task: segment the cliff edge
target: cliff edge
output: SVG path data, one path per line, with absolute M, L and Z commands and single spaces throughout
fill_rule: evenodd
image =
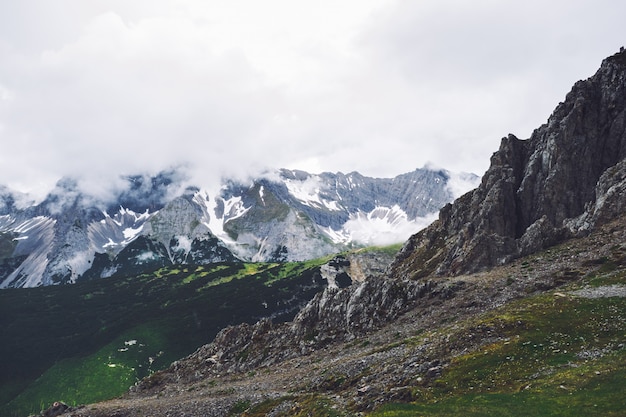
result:
M 581 236 L 619 214 L 626 204 L 626 162 L 626 51 L 622 51 L 605 59 L 596 74 L 586 80 L 577 82 L 563 102 L 559 104 L 546 123 L 534 131 L 529 139 L 521 140 L 512 135 L 503 138 L 499 150 L 492 155 L 490 167 L 485 174 L 479 187 L 447 205 L 440 212 L 439 219 L 426 229 L 414 235 L 408 240 L 391 268 L 392 277 L 418 278 L 430 275 L 457 275 L 480 271 L 551 246 L 569 237 Z

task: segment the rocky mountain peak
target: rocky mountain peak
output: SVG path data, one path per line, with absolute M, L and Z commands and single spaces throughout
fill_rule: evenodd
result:
M 624 207 L 623 194 L 615 191 L 616 182 L 607 179 L 600 181 L 604 173 L 610 173 L 612 180 L 623 178 L 624 167 L 620 163 L 626 156 L 626 54 L 623 50 L 604 60 L 599 70 L 591 78 L 576 83 L 564 101 L 558 105 L 546 123 L 534 131 L 529 139 L 521 140 L 512 135 L 503 138 L 499 150 L 492 156 L 490 167 L 485 174 L 479 187 L 443 208 L 437 221 L 428 228 L 410 238 L 392 268 L 394 275 L 418 277 L 433 273 L 456 275 L 481 270 L 545 248 L 569 236 L 586 233 L 607 215 L 600 215 L 596 206 L 600 204 L 604 211 Z
M 189 184 L 185 172 L 173 169 L 156 175 L 142 174 L 121 177 L 107 192 L 93 191 L 79 178 L 62 178 L 42 203 L 29 203 L 25 197 L 0 186 L 0 237 L 4 243 L 0 259 L 0 288 L 74 283 L 80 280 L 142 272 L 174 263 L 197 263 L 240 260 L 281 262 L 312 259 L 343 251 L 354 246 L 381 245 L 401 242 L 434 219 L 439 208 L 459 194 L 475 185 L 477 178 L 474 174 L 455 174 L 440 170 L 420 169 L 392 178 L 370 178 L 355 172 L 345 175 L 341 173 L 310 174 L 303 171 L 283 170 L 269 172 L 247 180 L 225 179 L 222 187 L 216 190 Z
M 578 82 L 544 125 L 523 141 L 512 135 L 503 138 L 479 187 L 445 206 L 434 224 L 411 237 L 386 273 L 357 278 L 366 259 L 337 257 L 319 271 L 329 281 L 345 273 L 350 276 L 350 286 L 331 285 L 312 299 L 290 322 L 275 324 L 270 319 L 224 328 L 212 343 L 139 382 L 123 400 L 132 411 L 120 415 L 149 414 L 135 411 L 149 409 L 170 414 L 205 415 L 218 404 L 226 404 L 212 415 L 230 415 L 242 405 L 254 403 L 274 407 L 266 415 L 286 415 L 300 407 L 293 398 L 320 395 L 338 402 L 332 407 L 363 411 L 385 402 L 422 400 L 438 386 L 446 394 L 458 388 L 440 378 L 462 358 L 476 358 L 497 350 L 495 376 L 512 346 L 527 346 L 532 340 L 523 343 L 519 333 L 545 325 L 526 314 L 537 307 L 538 298 L 525 306 L 517 304 L 514 310 L 496 310 L 506 302 L 586 276 L 611 258 L 612 268 L 624 267 L 624 210 L 626 203 L 626 55 L 623 51 L 605 60 L 597 73 L 587 80 Z M 457 275 L 484 269 L 553 245 L 568 237 L 590 234 L 588 238 L 572 240 L 557 251 L 532 259 L 539 271 L 528 275 L 521 260 L 488 273 L 465 277 L 433 278 L 432 274 Z M 551 293 L 539 307 L 542 313 L 553 306 L 575 305 L 572 292 Z M 491 385 L 461 388 L 464 399 L 470 390 L 490 395 L 500 382 L 493 379 Z M 78 415 L 113 415 L 119 408 L 122 401 L 102 406 L 100 414 L 88 409 Z M 615 346 L 619 331 L 602 350 L 617 356 L 623 344 Z M 564 337 L 563 330 L 576 322 L 560 323 L 557 338 L 567 340 L 567 349 L 575 335 Z M 587 340 L 581 352 L 570 360 L 589 363 Z M 370 347 L 365 337 L 377 330 L 382 330 L 374 341 L 385 343 Z M 518 378 L 506 390 L 532 389 Z M 294 361 L 316 352 L 320 355 L 308 361 Z M 539 362 L 537 354 L 527 357 L 530 364 Z M 571 394 L 566 382 L 557 388 Z M 559 380 L 551 370 L 550 385 Z M 468 368 L 460 368 L 465 383 Z M 253 193 L 264 201 L 259 187 Z M 538 372 L 528 379 L 536 384 Z M 543 391 L 545 384 L 529 394 Z M 603 362 L 602 373 L 610 372 Z M 592 385 L 585 379 L 583 389 Z M 545 349 L 560 354 L 561 349 Z M 572 308 L 578 316 L 582 309 Z

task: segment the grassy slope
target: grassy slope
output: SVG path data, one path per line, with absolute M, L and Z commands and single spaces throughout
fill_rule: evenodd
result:
M 468 334 L 487 329 L 494 341 L 456 357 L 437 379 L 428 382 L 415 380 L 411 389 L 414 402 L 388 404 L 367 415 L 374 417 L 474 417 L 497 416 L 521 417 L 536 416 L 625 416 L 626 405 L 626 299 L 617 297 L 589 299 L 570 296 L 561 297 L 561 290 L 512 302 L 493 311 L 394 343 L 422 345 L 428 340 L 448 335 L 450 344 L 464 343 Z M 282 402 L 298 404 L 279 416 L 360 416 L 352 410 L 329 406 L 335 394 L 331 391 L 269 400 L 241 410 L 232 410 L 231 414 L 245 417 L 262 416 Z M 615 275 L 605 275 L 593 283 L 626 284 L 626 272 Z
M 219 330 L 227 325 L 255 321 L 261 317 L 273 314 L 284 320 L 290 319 L 298 307 L 292 298 L 299 293 L 299 301 L 310 299 L 321 288 L 322 282 L 316 276 L 316 269 L 325 259 L 303 263 L 275 264 L 220 264 L 208 266 L 187 266 L 163 269 L 136 277 L 107 279 L 81 283 L 71 286 L 0 291 L 0 383 L 0 415 L 22 415 L 37 411 L 54 401 L 63 400 L 70 404 L 91 402 L 120 395 L 139 379 L 185 355 L 211 340 Z
M 605 291 L 612 286 L 626 287 L 626 245 L 619 241 L 599 243 L 611 248 L 612 256 L 587 257 L 581 264 L 592 267 L 588 272 L 569 263 L 581 250 L 574 245 L 566 250 L 557 247 L 527 258 L 512 266 L 492 281 L 485 281 L 484 296 L 489 297 L 489 286 L 500 280 L 505 285 L 511 285 L 522 276 L 528 275 L 530 286 L 512 301 L 484 312 L 465 316 L 449 311 L 454 317 L 440 316 L 440 325 L 413 332 L 413 336 L 395 340 L 382 336 L 386 343 L 373 346 L 368 343 L 362 361 L 371 365 L 350 381 L 349 365 L 333 367 L 340 373 L 334 379 L 339 385 L 315 392 L 295 390 L 291 396 L 263 402 L 231 414 L 249 417 L 263 415 L 278 404 L 290 404 L 290 411 L 278 415 L 328 415 L 349 416 L 364 415 L 357 412 L 352 400 L 358 396 L 356 389 L 363 386 L 361 376 L 379 375 L 380 379 L 390 381 L 381 396 L 400 388 L 406 403 L 387 403 L 366 414 L 373 417 L 455 416 L 626 416 L 626 297 L 585 298 L 576 292 L 581 289 L 599 289 Z M 422 358 L 419 362 L 436 358 L 449 358 L 450 352 L 456 352 L 435 377 L 428 377 L 426 373 L 413 374 L 412 379 L 399 378 L 402 386 L 394 385 L 398 375 L 405 375 L 402 367 L 414 358 Z M 540 290 L 532 285 L 533 268 L 541 257 L 544 264 L 556 264 L 557 268 L 550 268 L 560 286 L 547 290 Z M 391 361 L 393 369 L 383 360 L 379 363 L 366 359 L 393 350 L 401 359 Z M 333 403 L 342 393 L 345 403 L 338 402 L 322 411 L 321 405 Z M 387 331 L 390 335 L 395 328 L 391 326 Z M 518 268 L 520 274 L 511 274 Z M 348 351 L 346 358 L 353 360 Z
M 624 416 L 626 407 L 626 299 L 622 297 L 596 298 L 580 298 L 560 290 L 516 301 L 472 319 L 435 331 L 450 335 L 451 344 L 477 329 L 490 329 L 499 336 L 493 342 L 455 358 L 434 383 L 413 386 L 414 403 L 387 405 L 371 415 L 378 417 L 417 416 L 607 416 Z M 587 285 L 626 284 L 626 270 L 604 271 L 586 282 Z
M 451 345 L 464 346 L 469 338 L 484 338 L 477 349 L 471 349 L 454 358 L 434 380 L 415 380 L 411 387 L 413 402 L 387 405 L 375 411 L 372 416 L 484 416 L 491 415 L 514 416 L 622 416 L 626 406 L 626 297 L 593 298 L 578 297 L 572 292 L 579 288 L 626 284 L 626 257 L 618 263 L 602 258 L 597 273 L 576 279 L 558 289 L 516 300 L 479 315 L 446 323 L 422 334 L 394 342 L 394 344 L 421 345 L 427 339 L 447 339 Z M 167 355 L 179 346 L 180 335 L 189 334 L 177 328 L 191 317 L 168 324 L 168 317 L 182 317 L 186 315 L 170 314 L 182 305 L 194 305 L 193 297 L 176 298 L 170 296 L 159 307 L 168 313 L 137 321 L 141 324 L 130 325 L 82 359 L 60 360 L 29 388 L 28 395 L 29 406 L 38 408 L 44 392 L 51 386 L 59 387 L 46 398 L 81 403 L 117 395 L 122 391 L 102 392 L 103 387 L 115 386 L 115 382 L 132 383 L 142 375 L 169 362 Z M 236 283 L 245 283 L 247 289 L 256 281 L 255 292 L 284 281 L 284 276 L 298 276 L 317 264 L 282 264 L 241 265 L 235 269 L 228 265 L 218 265 L 209 270 L 163 270 L 153 275 L 136 278 L 141 299 L 149 299 L 148 294 L 157 292 L 159 280 L 169 281 L 168 288 L 188 289 L 191 294 L 213 294 L 216 289 L 224 289 L 219 302 L 227 301 L 226 295 L 242 293 Z M 351 411 L 338 411 L 323 394 L 299 397 L 300 415 L 352 415 Z M 276 404 L 291 399 L 283 398 L 255 405 L 241 404 L 241 410 L 233 410 L 233 415 L 262 415 Z M 81 293 L 88 299 L 97 299 L 99 289 L 90 286 L 90 291 Z M 77 386 L 91 386 L 95 386 L 79 393 L 71 391 Z M 520 267 L 525 270 L 533 267 L 531 262 L 523 262 Z M 0 297 L 1 314 L 4 318 L 4 306 Z M 120 280 L 116 286 L 129 285 Z M 125 343 L 137 339 L 135 344 Z

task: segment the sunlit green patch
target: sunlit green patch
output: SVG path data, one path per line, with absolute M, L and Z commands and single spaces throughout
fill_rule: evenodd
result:
M 87 403 L 117 396 L 125 392 L 130 385 L 171 361 L 172 357 L 161 349 L 168 349 L 168 344 L 164 338 L 164 332 L 154 325 L 146 325 L 126 332 L 96 352 L 87 356 L 64 359 L 58 362 L 32 383 L 19 395 L 8 404 L 8 409 L 29 413 L 39 412 L 42 405 L 48 407 L 52 402 L 62 400 L 69 404 Z
M 372 416 L 484 416 L 488 415 L 511 416 L 570 416 L 575 415 L 598 416 L 622 416 L 626 406 L 626 299 L 618 297 L 583 298 L 557 292 L 545 294 L 513 302 L 494 311 L 437 331 L 448 334 L 451 344 L 472 334 L 490 339 L 474 351 L 453 358 L 438 378 L 424 385 L 415 386 L 413 397 L 418 399 L 415 403 L 387 405 L 376 411 Z
M 224 327 L 245 322 L 252 323 L 263 317 L 271 316 L 277 322 L 291 319 L 303 304 L 324 287 L 315 262 L 300 265 L 227 263 L 195 266 L 189 265 L 170 267 L 132 277 L 119 277 L 83 282 L 71 286 L 0 291 L 0 327 L 3 337 L 0 352 L 2 371 L 0 375 L 0 416 L 11 412 L 21 416 L 37 410 L 48 401 L 64 400 L 69 404 L 106 399 L 126 391 L 137 379 L 147 375 L 146 356 L 126 361 L 133 353 L 134 346 L 120 352 L 125 341 L 141 338 L 132 334 L 140 329 L 151 334 L 143 349 L 153 349 L 145 354 L 154 359 L 150 369 L 161 369 L 211 340 Z

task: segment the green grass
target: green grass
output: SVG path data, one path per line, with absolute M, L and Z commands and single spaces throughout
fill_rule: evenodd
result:
M 18 410 L 26 410 L 30 413 L 39 412 L 40 404 L 47 405 L 60 400 L 73 405 L 92 402 L 121 395 L 135 382 L 168 363 L 165 359 L 163 350 L 168 344 L 164 337 L 163 329 L 148 325 L 130 330 L 93 354 L 82 357 L 74 357 L 61 360 L 46 371 L 41 377 L 37 379 L 8 404 L 8 408 Z
M 405 243 L 398 243 L 394 244 L 385 246 L 373 246 L 364 248 L 356 251 L 373 252 L 380 252 L 391 256 L 395 256 L 401 249 Z
M 275 321 L 290 320 L 304 303 L 322 289 L 324 284 L 317 271 L 322 260 L 299 264 L 253 264 L 231 263 L 198 266 L 188 265 L 165 268 L 133 277 L 119 277 L 84 282 L 69 286 L 25 289 L 7 289 L 0 292 L 0 415 L 23 416 L 49 406 L 50 402 L 62 400 L 69 404 L 91 402 L 116 396 L 126 391 L 138 379 L 192 352 L 201 345 L 210 342 L 218 331 L 226 326 L 245 322 L 252 323 L 263 317 L 274 316 Z M 137 344 L 127 345 L 123 342 L 137 340 Z
M 381 417 L 404 417 L 431 416 L 448 417 L 466 416 L 470 417 L 499 416 L 561 416 L 565 417 L 578 416 L 624 416 L 624 400 L 623 379 L 626 375 L 622 373 L 613 376 L 613 380 L 608 380 L 600 384 L 589 386 L 587 390 L 581 390 L 572 392 L 561 389 L 561 392 L 530 392 L 508 393 L 468 394 L 453 397 L 436 403 L 393 405 L 384 407 L 373 415 Z
M 372 415 L 380 417 L 425 416 L 579 416 L 623 416 L 626 409 L 625 389 L 626 373 L 626 362 L 623 354 L 606 358 L 590 367 L 572 369 L 555 372 L 548 379 L 538 381 L 536 387 L 516 391 L 500 389 L 493 392 L 462 393 L 420 403 L 410 404 L 398 404 L 385 406 Z
M 494 311 L 464 322 L 442 331 L 449 332 L 451 345 L 462 345 L 464 338 L 473 333 L 477 337 L 499 336 L 476 350 L 456 357 L 437 379 L 426 384 L 416 384 L 413 389 L 414 404 L 391 404 L 383 407 L 370 415 L 378 417 L 411 416 L 625 416 L 626 408 L 626 300 L 617 297 L 589 299 L 557 296 L 549 293 L 513 302 Z M 605 276 L 606 282 L 615 283 L 615 274 Z

